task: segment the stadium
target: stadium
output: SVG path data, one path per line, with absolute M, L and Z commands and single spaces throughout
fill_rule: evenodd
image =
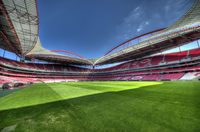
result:
M 127 39 L 116 45 L 100 57 L 89 59 L 69 50 L 44 48 L 39 33 L 40 25 L 38 4 L 38 0 L 0 0 L 0 47 L 1 51 L 0 64 L 0 131 L 4 132 L 17 131 L 64 131 L 93 132 L 132 131 L 151 132 L 164 131 L 169 132 L 173 131 L 192 132 L 196 132 L 200 131 L 200 71 L 200 0 L 194 0 L 188 10 L 171 25 L 145 32 Z M 181 50 L 181 47 L 192 43 L 197 45 L 195 48 Z M 166 52 L 175 48 L 179 50 L 172 52 Z M 7 57 L 8 53 L 15 56 Z

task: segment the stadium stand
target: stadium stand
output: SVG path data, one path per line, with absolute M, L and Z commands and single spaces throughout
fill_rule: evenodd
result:
M 189 72 L 185 74 L 180 80 L 188 80 L 199 79 L 200 73 L 200 72 Z
M 198 78 L 199 74 L 197 74 L 200 69 L 200 62 L 199 64 L 200 55 L 199 54 L 200 48 L 181 52 L 152 56 L 151 57 L 135 61 L 132 61 L 108 68 L 100 69 L 89 69 L 72 66 L 68 65 L 54 64 L 38 64 L 18 62 L 16 61 L 3 58 L 0 58 L 1 62 L 0 64 L 1 78 L 0 84 L 13 82 L 20 83 L 28 83 L 47 82 L 70 81 L 109 80 L 128 80 L 151 81 L 162 81 L 187 80 Z M 187 58 L 187 60 L 181 61 L 183 58 Z M 168 63 L 172 61 L 174 63 Z
M 12 83 L 14 86 L 18 86 L 22 84 L 44 82 L 73 81 L 118 80 L 129 81 L 164 81 L 185 80 L 198 79 L 200 75 L 200 48 L 172 53 L 164 54 L 157 54 L 163 51 L 180 46 L 200 39 L 200 0 L 196 0 L 190 10 L 180 19 L 169 27 L 155 30 L 148 33 L 142 34 L 124 42 L 110 50 L 110 51 L 103 56 L 92 61 L 89 59 L 84 58 L 75 53 L 63 50 L 50 50 L 43 48 L 38 35 L 39 25 L 38 19 L 37 2 L 34 0 L 27 0 L 23 1 L 11 0 L 13 1 L 2 0 L 0 3 L 1 7 L 0 12 L 1 17 L 0 22 L 1 29 L 0 30 L 0 48 L 14 53 L 22 59 L 24 59 L 24 62 L 14 61 L 0 56 L 0 84 Z M 113 64 L 116 63 L 121 63 L 118 65 L 107 68 L 96 69 L 91 67 L 99 66 L 109 64 Z M 33 60 L 38 60 L 46 63 L 41 64 L 31 61 L 27 64 L 26 59 Z M 64 52 L 70 54 L 68 55 L 58 54 L 60 52 Z M 16 14 L 12 14 L 19 10 L 23 11 Z M 13 12 L 6 13 L 12 9 Z M 25 11 L 21 9 L 31 9 Z M 23 22 L 19 19 L 23 17 Z M 24 27 L 29 27 L 29 29 L 24 29 Z M 30 3 L 32 4 L 27 4 L 26 2 Z M 74 55 L 75 57 L 69 56 Z M 19 85 L 14 85 L 18 83 Z

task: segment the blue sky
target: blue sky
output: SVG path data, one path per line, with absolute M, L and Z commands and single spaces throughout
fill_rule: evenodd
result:
M 40 35 L 41 42 L 45 48 L 52 49 L 63 49 L 75 52 L 87 58 L 94 58 L 99 57 L 103 55 L 110 49 L 122 42 L 137 35 L 151 31 L 160 28 L 166 27 L 173 23 L 185 13 L 191 5 L 194 0 L 57 0 L 59 1 L 51 0 L 39 0 Z
M 39 12 L 39 34 L 43 47 L 53 50 L 53 49 L 60 50 L 68 50 L 79 54 L 87 58 L 93 58 L 100 57 L 106 53 L 109 50 L 115 46 L 126 40 L 141 34 L 157 29 L 161 28 L 166 27 L 173 23 L 183 15 L 191 6 L 194 0 L 56 0 L 38 0 Z M 184 46 L 188 48 L 191 48 L 191 46 Z

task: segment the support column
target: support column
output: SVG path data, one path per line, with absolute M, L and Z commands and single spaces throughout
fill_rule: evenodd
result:
M 3 59 L 5 56 L 6 51 L 4 49 L 3 54 Z
M 199 40 L 197 40 L 198 48 L 200 48 Z

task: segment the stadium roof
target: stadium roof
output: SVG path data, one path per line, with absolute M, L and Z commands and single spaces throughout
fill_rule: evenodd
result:
M 58 62 L 63 63 L 61 62 L 67 63 L 79 65 L 90 65 L 94 64 L 90 61 L 84 58 L 82 58 L 79 56 L 77 56 L 78 58 L 66 56 L 61 54 L 56 53 L 52 51 L 46 49 L 42 47 L 41 42 L 40 44 L 40 40 L 38 37 L 38 40 L 34 48 L 26 55 L 27 57 L 41 60 L 49 61 L 54 62 Z
M 1 26 L 2 28 L 0 32 L 4 39 L 5 40 L 1 48 L 17 53 L 19 55 L 24 55 L 29 52 L 31 51 L 31 50 L 35 45 L 37 41 L 38 37 L 38 21 L 37 4 L 35 0 L 0 0 L 1 9 Z
M 38 35 L 38 21 L 37 0 L 0 0 L 0 48 L 2 48 L 15 53 L 20 56 L 24 56 L 37 59 L 48 61 L 81 65 L 100 65 L 107 64 L 135 59 L 151 55 L 155 53 L 187 43 L 195 40 L 200 38 L 200 13 L 200 0 L 196 0 L 192 8 L 179 20 L 174 24 L 165 29 L 161 29 L 142 35 L 133 38 L 125 42 L 108 52 L 107 54 L 93 62 L 89 59 L 72 57 L 61 54 L 56 53 L 47 49 L 43 48 L 40 42 Z M 136 44 L 135 39 L 140 39 Z

